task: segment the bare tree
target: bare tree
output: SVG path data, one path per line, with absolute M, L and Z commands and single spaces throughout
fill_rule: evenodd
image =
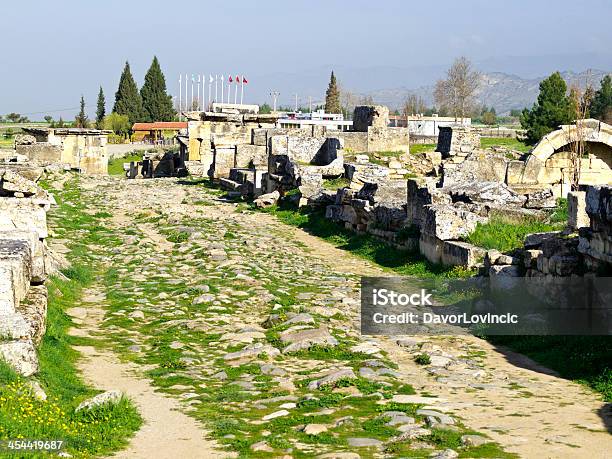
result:
M 569 97 L 570 109 L 575 116 L 575 126 L 570 125 L 566 131 L 566 137 L 568 141 L 567 151 L 569 156 L 569 168 L 568 172 L 571 189 L 571 191 L 578 191 L 581 175 L 581 171 L 582 159 L 588 156 L 588 151 L 586 139 L 587 126 L 585 121 L 588 117 L 591 100 L 594 92 L 587 76 L 587 82 L 584 91 L 576 84 L 571 87 Z
M 437 82 L 434 91 L 434 98 L 437 106 L 441 108 L 446 108 L 456 118 L 464 118 L 469 111 L 473 103 L 475 93 L 478 88 L 480 81 L 480 73 L 474 70 L 470 61 L 464 57 L 459 57 L 447 72 L 447 78 Z
M 355 93 L 350 90 L 345 89 L 341 87 L 340 92 L 341 102 L 342 108 L 345 114 L 346 119 L 349 119 L 358 101 L 358 97 Z
M 427 109 L 426 105 L 422 97 L 414 94 L 410 94 L 405 100 L 403 104 L 402 111 L 403 116 L 407 116 L 424 113 Z

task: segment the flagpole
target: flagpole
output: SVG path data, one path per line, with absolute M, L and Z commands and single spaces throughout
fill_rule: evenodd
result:
M 200 75 L 198 75 L 197 88 L 197 98 L 198 110 L 200 107 Z
M 237 89 L 238 91 L 237 81 L 235 85 L 234 98 L 234 105 L 238 104 L 237 103 Z
M 188 111 L 187 101 L 188 97 L 188 74 L 185 74 L 185 102 L 184 100 L 185 106 L 185 111 Z
M 242 75 L 241 84 L 241 97 L 240 102 L 241 106 L 243 104 L 244 86 L 244 75 Z
M 228 77 L 228 88 L 227 101 L 228 105 L 230 103 L 231 91 L 231 83 Z M 231 79 L 231 76 L 230 77 Z
M 179 105 L 178 116 L 180 122 L 182 119 L 181 111 L 182 99 L 182 74 L 179 74 Z
M 222 74 L 221 77 L 221 86 L 221 103 L 225 103 L 224 91 L 224 87 L 225 81 L 224 74 Z
M 215 84 L 215 97 L 214 102 L 216 103 L 218 99 L 218 76 L 219 75 L 215 74 L 215 80 L 214 78 Z
M 212 76 L 213 75 L 209 74 L 209 79 L 208 98 L 208 105 L 207 109 L 210 110 L 211 103 L 211 99 L 212 81 Z

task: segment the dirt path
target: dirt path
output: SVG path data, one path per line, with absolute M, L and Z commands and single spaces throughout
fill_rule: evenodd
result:
M 143 418 L 144 424 L 131 440 L 128 448 L 117 453 L 113 458 L 138 459 L 165 458 L 222 458 L 231 456 L 217 449 L 218 445 L 204 438 L 205 432 L 195 419 L 182 413 L 176 400 L 155 392 L 150 380 L 142 375 L 143 368 L 131 363 L 121 362 L 111 350 L 87 346 L 75 347 L 83 355 L 77 364 L 88 383 L 101 390 L 120 390 L 134 402 Z M 68 311 L 78 325 L 71 333 L 73 336 L 94 337 L 100 334 L 99 326 L 104 314 L 103 306 L 104 294 L 90 289 L 84 296 L 81 306 Z
M 473 337 L 412 336 L 408 339 L 363 337 L 358 334 L 359 276 L 385 274 L 377 267 L 300 230 L 281 224 L 271 215 L 241 210 L 236 204 L 220 201 L 215 193 L 200 186 L 181 185 L 172 180 L 103 180 L 82 178 L 85 196 L 92 212 L 107 211 L 113 216 L 105 222 L 122 243 L 94 249 L 100 260 L 116 272 L 116 276 L 99 283 L 72 312 L 79 325 L 73 333 L 89 337 L 102 333 L 114 344 L 112 350 L 83 347 L 81 367 L 87 379 L 98 389 L 122 389 L 137 403 L 146 422 L 120 457 L 228 457 L 216 447 L 240 451 L 243 456 L 358 457 L 423 457 L 444 452 L 450 445 L 431 442 L 432 421 L 410 411 L 410 404 L 423 404 L 462 423 L 460 436 L 467 429 L 478 431 L 502 446 L 504 450 L 526 458 L 605 458 L 612 449 L 612 437 L 606 429 L 610 409 L 589 389 L 556 376 L 523 357 L 497 349 L 489 343 Z M 309 386 L 316 378 L 352 373 L 357 383 L 334 388 L 329 395 Z M 286 351 L 310 333 L 330 346 L 330 354 L 310 352 L 310 346 L 298 347 L 299 353 Z M 394 424 L 381 424 L 381 416 L 396 416 L 398 412 L 383 405 L 394 402 L 417 419 L 402 417 Z M 436 362 L 417 366 L 413 356 L 426 351 Z M 206 440 L 200 421 L 214 431 L 217 443 Z M 469 445 L 449 443 L 463 454 L 470 454 Z M 422 401 L 414 401 L 405 386 L 412 386 Z M 413 437 L 399 435 L 415 428 L 422 433 Z M 496 457 L 497 452 L 480 455 L 475 448 L 472 457 Z M 142 375 L 147 368 L 156 370 L 151 380 Z M 315 434 L 304 434 L 305 423 L 311 424 Z M 270 318 L 278 325 L 264 324 Z

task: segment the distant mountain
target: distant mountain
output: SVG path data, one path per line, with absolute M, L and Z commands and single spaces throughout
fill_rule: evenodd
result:
M 545 77 L 528 79 L 513 75 L 499 72 L 481 73 L 481 84 L 476 97 L 478 103 L 483 104 L 489 107 L 493 106 L 498 114 L 507 114 L 513 109 L 520 109 L 531 106 L 537 98 L 539 91 L 539 84 Z M 410 94 L 415 94 L 422 97 L 429 106 L 433 105 L 433 91 L 434 85 L 425 85 L 412 90 L 406 88 L 384 89 L 373 91 L 369 93 L 376 102 L 386 105 L 394 109 L 400 107 L 403 100 Z M 600 81 L 607 72 L 599 70 L 591 70 L 578 73 L 570 72 L 561 72 L 568 85 L 577 84 L 583 88 L 588 80 L 597 90 Z
M 310 100 L 314 106 L 322 103 L 330 72 L 333 67 L 343 90 L 348 90 L 355 95 L 357 101 L 371 95 L 375 102 L 386 105 L 393 109 L 399 108 L 409 94 L 421 95 L 428 105 L 433 105 L 433 88 L 436 81 L 445 75 L 448 65 L 417 65 L 408 67 L 390 66 L 352 67 L 331 64 L 312 67 L 299 72 L 291 71 L 253 75 L 252 83 L 248 89 L 252 99 L 270 103 L 270 91 L 280 91 L 279 103 L 286 106 L 294 106 L 296 93 L 299 106 L 307 106 Z M 554 68 L 588 68 L 588 64 L 576 67 L 584 62 L 591 62 L 591 66 L 600 65 L 605 69 L 612 69 L 612 58 L 608 56 L 588 55 L 579 59 L 573 56 L 510 57 L 490 59 L 476 62 L 474 66 L 482 72 L 482 82 L 477 98 L 479 103 L 495 107 L 498 114 L 506 114 L 513 109 L 521 109 L 532 105 L 537 97 L 541 80 L 550 74 Z M 578 82 L 583 86 L 587 78 L 589 71 L 566 71 L 561 73 L 568 83 Z M 597 88 L 601 79 L 607 72 L 600 70 L 590 70 L 590 82 Z M 560 67 L 565 58 L 567 67 Z

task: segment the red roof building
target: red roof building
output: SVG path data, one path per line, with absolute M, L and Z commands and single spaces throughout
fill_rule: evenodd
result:
M 134 123 L 132 130 L 133 134 L 132 138 L 136 141 L 143 141 L 156 142 L 172 138 L 182 129 L 187 129 L 189 123 L 185 122 L 152 122 L 150 123 Z

